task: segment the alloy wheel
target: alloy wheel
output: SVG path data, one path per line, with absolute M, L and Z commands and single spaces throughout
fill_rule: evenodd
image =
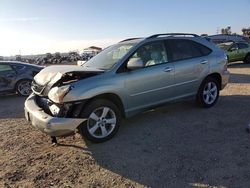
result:
M 30 95 L 31 91 L 32 93 L 31 86 L 31 82 L 27 80 L 28 81 L 22 81 L 18 84 L 17 89 L 19 94 L 23 96 L 27 96 Z
M 117 120 L 116 119 L 116 115 L 112 109 L 108 107 L 102 107 L 95 109 L 90 115 L 87 122 L 87 129 L 90 135 L 96 138 L 104 138 L 110 135 L 113 131 L 116 125 Z
M 218 93 L 218 89 L 216 84 L 213 82 L 208 82 L 205 86 L 203 92 L 203 99 L 206 104 L 210 104 L 214 103 L 217 98 Z

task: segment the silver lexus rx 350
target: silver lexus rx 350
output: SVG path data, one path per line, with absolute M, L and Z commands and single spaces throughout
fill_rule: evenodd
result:
M 49 66 L 36 75 L 33 81 L 32 86 L 33 93 L 27 99 L 25 103 L 25 112 L 26 118 L 34 126 L 51 136 L 63 136 L 78 132 L 88 139 L 94 142 L 102 142 L 111 138 L 117 133 L 122 118 L 126 118 L 138 113 L 169 102 L 190 97 L 195 97 L 199 105 L 206 108 L 212 107 L 217 101 L 219 97 L 219 92 L 227 85 L 229 78 L 229 73 L 227 70 L 227 57 L 224 52 L 206 39 L 194 34 L 176 33 L 169 33 L 165 34 L 158 34 L 145 38 L 139 38 L 127 39 L 107 48 L 81 66 Z

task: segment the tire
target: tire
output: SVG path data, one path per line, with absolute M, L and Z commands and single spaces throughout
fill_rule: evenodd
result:
M 202 83 L 198 91 L 197 96 L 197 101 L 200 106 L 205 108 L 209 108 L 215 105 L 219 97 L 219 87 L 218 80 L 214 78 L 210 77 L 207 77 Z
M 81 118 L 85 118 L 89 119 L 78 127 L 79 131 L 82 136 L 93 142 L 98 143 L 104 142 L 112 138 L 117 132 L 119 128 L 121 119 L 121 115 L 120 111 L 117 106 L 113 103 L 107 100 L 103 99 L 96 99 L 89 103 L 83 110 L 80 115 Z
M 16 85 L 16 91 L 18 94 L 18 95 L 26 97 L 30 95 L 32 92 L 31 87 L 31 83 L 32 81 L 28 79 L 24 79 L 19 81 L 18 81 Z
M 244 63 L 249 64 L 250 64 L 250 54 L 247 54 L 244 60 Z

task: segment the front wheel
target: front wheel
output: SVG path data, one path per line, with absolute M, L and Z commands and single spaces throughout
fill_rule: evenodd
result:
M 80 125 L 79 130 L 82 136 L 86 137 L 89 140 L 97 143 L 106 141 L 112 138 L 117 132 L 119 128 L 120 124 L 121 116 L 120 111 L 117 106 L 113 103 L 107 100 L 103 99 L 98 99 L 89 103 L 84 109 L 81 114 L 82 119 L 83 118 L 87 118 L 87 121 Z
M 217 80 L 211 77 L 207 77 L 202 83 L 197 94 L 197 100 L 199 104 L 203 107 L 207 108 L 211 107 L 215 105 L 219 97 L 219 85 Z

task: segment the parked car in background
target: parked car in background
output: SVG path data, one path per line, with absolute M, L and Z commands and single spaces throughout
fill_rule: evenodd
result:
M 32 122 L 32 125 L 51 136 L 62 136 L 74 133 L 77 129 L 84 137 L 94 142 L 103 142 L 113 137 L 118 130 L 122 117 L 129 117 L 135 114 L 172 101 L 183 99 L 189 97 L 195 97 L 198 102 L 202 107 L 209 108 L 216 104 L 219 97 L 219 92 L 225 87 L 228 82 L 229 76 L 227 69 L 227 58 L 225 52 L 204 38 L 194 34 L 176 33 L 169 33 L 167 34 L 157 34 L 146 38 L 128 39 L 120 42 L 105 49 L 85 63 L 81 66 L 49 66 L 36 75 L 33 82 L 32 89 L 34 93 L 28 97 L 25 103 L 25 115 L 27 120 Z
M 229 63 L 230 62 L 239 61 L 243 61 L 245 63 L 250 63 L 250 44 L 245 42 L 229 42 L 225 43 L 218 44 L 218 45 L 221 49 L 225 50 L 226 54 L 227 53 Z
M 207 36 L 205 37 L 214 43 L 217 44 L 228 42 L 243 42 L 250 43 L 250 39 L 244 36 L 240 35 L 231 35 L 223 34 L 219 34 L 217 35 L 213 35 Z
M 44 68 L 45 67 L 15 61 L 0 61 L 0 93 L 4 93 L 15 92 L 22 96 L 26 96 L 30 95 L 32 91 L 31 88 L 31 83 L 33 79 L 33 78 L 38 72 Z

